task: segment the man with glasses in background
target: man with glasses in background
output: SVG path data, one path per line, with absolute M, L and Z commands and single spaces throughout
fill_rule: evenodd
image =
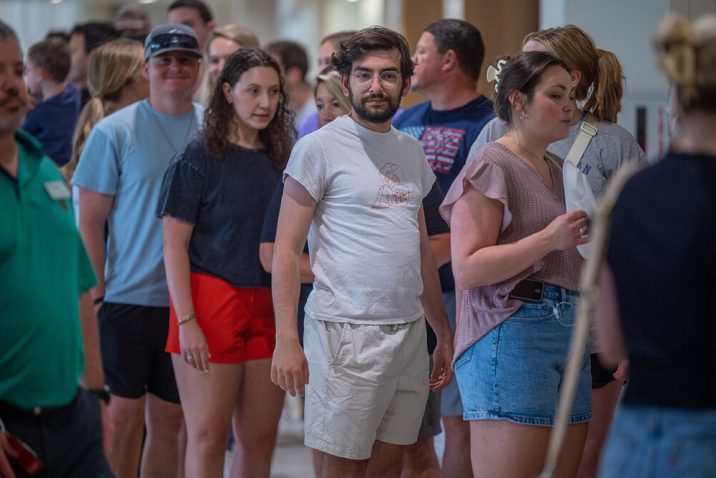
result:
M 452 338 L 440 293 L 437 269 L 427 237 L 422 201 L 436 181 L 417 140 L 392 128 L 391 119 L 409 89 L 413 66 L 406 41 L 400 34 L 382 27 L 370 27 L 351 36 L 332 59 L 353 107 L 350 113 L 298 141 L 285 170 L 285 185 L 273 260 L 273 289 L 277 326 L 277 339 L 272 366 L 272 381 L 293 395 L 306 393 L 305 444 L 321 452 L 320 476 L 382 476 L 399 474 L 404 446 L 415 443 L 429 388 L 440 389 L 451 380 Z M 304 337 L 306 356 L 300 348 L 296 322 L 300 257 L 309 227 L 312 231 L 309 241 L 311 265 L 315 276 L 314 289 L 307 301 Z M 432 375 L 429 370 L 424 316 L 431 324 L 438 338 Z
M 117 478 L 137 476 L 145 421 L 146 433 L 140 471 L 142 477 L 174 477 L 184 461 L 179 436 L 183 419 L 170 356 L 165 350 L 169 316 L 169 298 L 163 262 L 162 223 L 155 215 L 163 176 L 173 157 L 181 151 L 201 124 L 203 111 L 200 105 L 191 102 L 201 63 L 201 51 L 193 29 L 180 24 L 166 24 L 154 28 L 146 39 L 144 74 L 149 80 L 149 98 L 124 108 L 103 119 L 94 127 L 82 152 L 73 181 L 79 188 L 80 230 L 98 279 L 98 284 L 90 293 L 99 310 L 101 343 L 106 379 L 112 395 L 108 412 L 116 433 L 109 454 L 110 463 Z M 105 223 L 108 234 L 105 248 Z

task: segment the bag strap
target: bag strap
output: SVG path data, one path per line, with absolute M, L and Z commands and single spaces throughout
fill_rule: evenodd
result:
M 588 113 L 580 125 L 580 130 L 576 136 L 574 141 L 565 159 L 567 161 L 576 167 L 581 159 L 585 151 L 592 139 L 598 132 L 598 119 L 590 113 Z
M 567 363 L 555 416 L 555 420 L 550 436 L 544 467 L 539 478 L 553 478 L 566 432 L 568 416 L 572 408 L 580 370 L 588 342 L 590 325 L 597 300 L 600 276 L 607 254 L 613 209 L 624 185 L 643 165 L 637 161 L 630 161 L 623 164 L 612 179 L 605 194 L 598 203 L 594 221 L 593 233 L 590 231 L 592 247 L 590 254 L 582 269 L 580 285 L 580 298 L 575 325 L 571 337 Z

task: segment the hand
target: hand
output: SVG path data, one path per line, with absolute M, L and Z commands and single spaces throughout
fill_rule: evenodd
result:
M 450 382 L 453 376 L 452 364 L 453 354 L 452 335 L 450 334 L 449 340 L 444 340 L 438 339 L 438 343 L 433 353 L 433 359 L 434 363 L 432 372 L 429 381 L 429 386 L 432 391 L 438 391 L 446 387 Z
M 271 381 L 292 396 L 304 395 L 304 385 L 309 383 L 309 371 L 307 361 L 297 338 L 284 341 L 278 339 L 276 345 L 273 355 L 271 369 Z
M 16 477 L 11 466 L 7 457 L 8 456 L 15 458 L 17 457 L 17 453 L 9 444 L 7 440 L 6 436 L 4 432 L 0 431 L 0 477 L 7 478 L 14 478 Z
M 547 235 L 554 250 L 562 251 L 588 242 L 589 238 L 588 233 L 588 218 L 587 213 L 581 210 L 575 210 L 561 215 L 555 218 L 544 230 Z
M 181 348 L 181 354 L 184 361 L 190 366 L 201 372 L 209 372 L 209 361 L 210 355 L 206 339 L 200 326 L 196 320 L 192 320 L 179 326 L 179 336 Z
M 628 377 L 629 373 L 629 360 L 620 360 L 618 363 L 617 370 L 613 373 L 613 377 L 618 381 L 623 383 Z

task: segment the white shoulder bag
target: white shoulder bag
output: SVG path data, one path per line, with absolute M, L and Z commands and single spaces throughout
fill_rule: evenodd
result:
M 591 114 L 587 114 L 581 124 L 580 129 L 563 163 L 563 180 L 565 196 L 566 211 L 584 210 L 591 219 L 596 208 L 596 201 L 587 177 L 577 166 L 589 144 L 598 131 L 598 119 Z M 580 254 L 586 259 L 589 253 L 589 244 L 576 246 Z

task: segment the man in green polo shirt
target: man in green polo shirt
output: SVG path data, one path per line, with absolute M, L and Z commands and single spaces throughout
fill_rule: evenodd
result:
M 108 396 L 103 387 L 103 376 L 99 351 L 97 325 L 88 291 L 97 281 L 74 223 L 69 191 L 60 173 L 49 158 L 42 155 L 39 143 L 18 129 L 27 111 L 27 96 L 23 79 L 23 58 L 16 33 L 0 19 L 0 285 L 0 429 L 0 477 L 24 476 L 42 465 L 41 476 L 112 476 L 102 449 L 102 426 L 100 405 L 97 399 Z M 24 443 L 38 455 L 33 456 L 20 442 Z

